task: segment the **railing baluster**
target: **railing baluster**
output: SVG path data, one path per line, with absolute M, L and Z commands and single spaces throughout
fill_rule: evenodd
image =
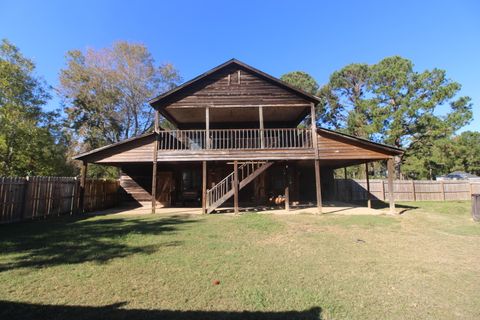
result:
M 210 136 L 207 136 L 206 130 L 167 130 L 159 132 L 159 150 L 206 150 L 207 139 L 210 139 L 210 148 L 220 150 L 257 149 L 280 149 L 313 148 L 312 130 L 301 128 L 271 128 L 262 130 L 248 128 L 250 129 L 216 129 L 210 130 Z M 263 133 L 264 144 L 261 142 Z

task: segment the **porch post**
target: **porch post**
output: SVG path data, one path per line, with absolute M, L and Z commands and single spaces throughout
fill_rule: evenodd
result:
M 83 213 L 84 211 L 85 191 L 86 183 L 87 172 L 88 168 L 88 164 L 86 161 L 82 161 L 81 172 L 80 182 L 79 197 L 79 209 L 80 213 Z
M 208 162 L 204 161 L 202 163 L 202 214 L 206 214 L 207 212 L 207 163 Z
M 152 175 L 151 197 L 152 213 L 155 214 L 156 210 L 156 205 L 157 183 L 157 165 L 159 137 L 159 114 L 158 110 L 155 110 L 154 127 L 155 138 L 153 148 Z
M 210 149 L 210 137 L 209 133 L 210 127 L 209 114 L 209 106 L 206 106 L 205 109 L 205 128 L 206 130 L 205 135 L 205 139 L 206 149 Z
M 260 105 L 259 108 L 259 118 L 260 136 L 260 144 L 262 149 L 265 148 L 264 128 L 263 108 L 264 107 Z
M 238 170 L 238 162 L 236 159 L 234 162 L 234 182 L 233 180 L 234 188 L 234 213 L 237 214 L 239 213 L 239 200 L 238 202 L 239 194 L 239 189 Z
M 319 156 L 318 151 L 318 145 L 317 128 L 316 123 L 315 104 L 313 103 L 311 103 L 311 123 L 312 137 L 313 147 L 315 151 L 315 157 L 317 160 Z
M 322 204 L 321 189 L 320 170 L 320 166 L 319 159 L 315 159 L 315 171 L 316 189 L 316 193 L 317 203 L 318 213 L 322 213 Z
M 289 174 L 289 170 L 288 163 L 285 167 L 284 179 L 285 183 L 285 190 L 284 194 L 285 198 L 285 210 L 288 211 L 290 210 L 289 199 L 289 187 L 290 183 Z
M 313 146 L 315 153 L 315 158 L 314 162 L 315 172 L 316 191 L 317 205 L 318 213 L 322 213 L 322 206 L 321 191 L 320 168 L 319 158 L 317 130 L 316 121 L 315 105 L 313 102 L 310 104 L 311 108 L 311 122 L 312 138 Z
M 371 208 L 371 198 L 370 189 L 369 172 L 368 167 L 368 163 L 369 162 L 365 163 L 365 168 L 366 180 L 367 198 L 367 207 L 370 208 Z
M 389 204 L 391 214 L 395 214 L 396 213 L 395 209 L 394 196 L 394 189 L 393 191 L 394 185 L 393 186 L 394 176 L 394 169 L 393 158 L 389 158 L 387 161 L 388 181 Z

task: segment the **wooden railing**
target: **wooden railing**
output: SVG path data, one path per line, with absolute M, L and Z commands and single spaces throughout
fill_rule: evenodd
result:
M 304 149 L 313 147 L 311 129 L 287 128 L 280 128 L 278 129 L 214 129 L 208 131 L 208 138 L 206 130 L 168 130 L 159 132 L 159 150 L 203 150 L 207 149 L 220 150 L 251 149 Z

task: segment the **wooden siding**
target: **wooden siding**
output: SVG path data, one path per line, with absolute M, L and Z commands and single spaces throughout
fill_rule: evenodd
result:
M 88 160 L 89 162 L 109 164 L 135 162 L 152 162 L 153 158 L 153 154 L 154 142 L 155 137 L 152 135 L 144 138 L 132 141 L 116 147 L 100 151 L 96 154 L 91 156 Z
M 189 150 L 158 150 L 158 162 L 181 161 L 204 161 L 261 160 L 304 160 L 315 159 L 315 150 L 311 148 L 277 149 L 233 149 L 215 150 L 211 149 Z M 394 154 L 383 147 L 335 134 L 320 132 L 318 136 L 318 146 L 319 158 L 322 165 L 338 167 L 361 163 L 370 160 L 379 160 L 391 158 Z M 88 156 L 87 161 L 102 164 L 118 165 L 122 163 L 151 163 L 153 159 L 153 142 L 156 137 L 152 135 L 104 150 L 98 152 Z
M 158 157 L 158 162 L 171 161 L 213 161 L 217 160 L 221 161 L 242 160 L 279 160 L 312 159 L 316 157 L 313 149 L 287 150 L 279 150 L 261 149 L 259 150 L 212 150 L 190 151 L 173 151 L 159 150 Z
M 318 134 L 318 150 L 320 159 L 329 160 L 345 160 L 349 159 L 356 160 L 374 160 L 387 159 L 391 157 L 391 153 L 374 146 L 367 145 L 367 143 L 357 142 L 349 139 L 323 132 Z
M 122 172 L 120 179 L 120 186 L 123 192 L 121 201 L 129 201 L 144 202 L 151 201 L 151 190 L 152 176 L 133 176 L 133 178 L 126 173 Z
M 292 92 L 239 67 L 235 68 L 228 68 L 210 76 L 202 82 L 194 84 L 181 93 L 177 94 L 164 104 L 164 110 L 179 123 L 200 123 L 205 121 L 204 107 L 211 106 L 211 122 L 250 122 L 258 119 L 258 111 L 256 107 L 260 105 L 281 107 L 281 110 L 265 108 L 265 122 L 296 122 L 306 111 L 310 104 L 307 100 Z M 243 108 L 232 111 L 236 107 Z M 232 117 L 232 112 L 235 112 L 235 117 Z M 282 108 L 290 106 L 290 108 Z

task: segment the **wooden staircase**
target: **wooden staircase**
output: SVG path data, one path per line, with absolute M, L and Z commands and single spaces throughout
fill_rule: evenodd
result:
M 207 213 L 211 213 L 222 204 L 234 195 L 234 171 L 210 189 L 207 190 L 206 204 L 207 208 Z M 249 161 L 241 164 L 238 168 L 238 177 L 239 185 L 238 189 L 240 190 L 254 180 L 259 175 L 270 167 L 274 163 L 267 161 Z

